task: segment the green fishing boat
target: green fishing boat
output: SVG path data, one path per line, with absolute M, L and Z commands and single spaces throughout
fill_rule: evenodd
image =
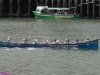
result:
M 72 19 L 77 18 L 75 19 L 80 18 L 80 15 L 75 13 L 75 10 L 71 8 L 56 8 L 52 7 L 54 8 L 50 8 L 47 6 L 37 6 L 36 11 L 31 11 L 34 13 L 35 17 L 35 18 L 48 19 Z

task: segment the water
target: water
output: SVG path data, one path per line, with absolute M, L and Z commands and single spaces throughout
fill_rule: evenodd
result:
M 12 49 L 6 48 L 0 48 L 0 72 L 5 71 L 5 72 L 8 71 L 9 73 L 9 75 L 100 75 L 100 70 L 100 49 L 97 51 L 89 50 L 89 51 L 70 49 L 71 50 L 59 49 L 48 49 L 44 48 L 42 49 L 28 48 L 24 49 L 20 48 L 10 48 Z M 51 41 L 55 40 L 53 39 L 57 39 L 60 41 L 64 41 L 65 38 L 69 39 L 73 41 L 77 39 L 80 39 L 80 41 L 83 41 L 88 38 L 91 40 L 100 38 L 100 20 L 87 19 L 69 20 L 71 19 L 65 20 L 67 19 L 59 20 L 42 20 L 40 19 L 36 20 L 32 18 L 0 18 L 0 41 L 5 41 L 6 39 L 9 35 L 13 38 L 12 42 L 18 42 L 22 41 L 23 38 L 27 38 L 29 42 L 30 42 L 37 37 L 38 41 L 42 41 L 43 39 L 47 39 Z

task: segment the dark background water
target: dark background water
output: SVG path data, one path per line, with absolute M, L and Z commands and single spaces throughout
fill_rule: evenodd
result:
M 100 48 L 98 51 L 89 50 L 89 51 L 79 50 L 69 49 L 71 50 L 59 49 L 55 49 L 57 50 L 52 49 L 48 49 L 42 48 L 44 49 L 26 48 L 27 49 L 15 48 L 10 49 L 8 48 L 0 48 L 0 71 L 9 71 L 10 75 L 99 75 L 100 73 L 100 51 L 99 52 Z M 35 38 L 39 40 L 37 41 L 42 41 L 43 39 L 47 39 L 51 41 L 55 40 L 53 39 L 57 39 L 60 41 L 64 41 L 64 39 L 69 39 L 73 41 L 77 39 L 78 39 L 81 41 L 83 41 L 87 39 L 88 38 L 91 40 L 100 38 L 100 20 L 86 19 L 76 19 L 72 20 L 68 19 L 56 20 L 35 19 L 31 18 L 0 18 L 0 41 L 6 41 L 6 39 L 9 35 L 13 38 L 12 42 L 18 42 L 22 41 L 23 38 L 27 38 L 30 43 Z

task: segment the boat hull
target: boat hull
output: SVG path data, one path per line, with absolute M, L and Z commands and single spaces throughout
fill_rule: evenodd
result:
M 40 19 L 76 19 L 80 18 L 79 14 L 73 14 L 61 15 L 52 15 L 46 14 L 36 13 L 36 11 L 33 11 L 33 12 L 35 16 L 35 18 Z
M 5 47 L 12 48 L 16 47 L 23 48 L 31 47 L 36 48 L 45 48 L 43 47 L 48 48 L 65 48 L 70 49 L 71 48 L 84 49 L 98 49 L 99 48 L 98 43 L 98 39 L 92 41 L 86 42 L 75 44 L 26 44 L 12 43 L 8 44 L 5 42 L 0 42 L 0 47 Z

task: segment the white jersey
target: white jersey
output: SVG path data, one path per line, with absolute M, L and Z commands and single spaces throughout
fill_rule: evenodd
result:
M 9 44 L 11 39 L 10 35 L 7 39 L 6 43 Z

